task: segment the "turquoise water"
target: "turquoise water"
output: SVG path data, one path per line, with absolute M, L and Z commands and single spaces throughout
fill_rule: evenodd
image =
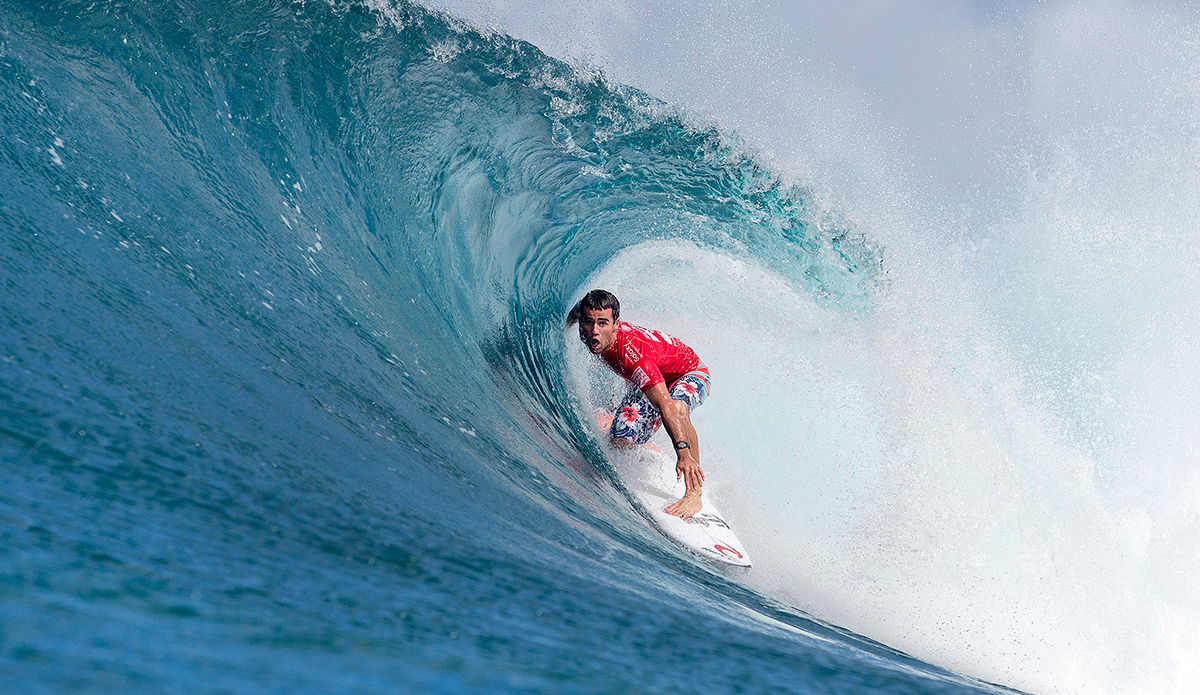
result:
M 870 316 L 883 258 L 881 249 L 744 153 L 734 135 L 695 125 L 652 97 L 551 60 L 530 45 L 472 30 L 416 6 L 259 1 L 231 3 L 4 3 L 0 8 L 0 598 L 0 679 L 8 692 L 700 692 L 941 693 L 1003 690 L 921 662 L 758 592 L 671 546 L 631 512 L 580 412 L 560 321 L 570 303 L 612 259 L 645 242 L 678 244 L 760 264 L 831 312 Z

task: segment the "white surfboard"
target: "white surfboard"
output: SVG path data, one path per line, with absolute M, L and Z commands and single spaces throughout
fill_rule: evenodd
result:
M 680 499 L 685 491 L 685 483 L 676 478 L 675 457 L 648 445 L 631 452 L 620 452 L 612 457 L 614 468 L 621 481 L 631 494 L 633 500 L 665 536 L 698 555 L 716 564 L 747 568 L 751 566 L 749 555 L 725 519 L 713 504 L 709 493 L 702 494 L 702 508 L 688 520 L 666 513 L 664 509 Z

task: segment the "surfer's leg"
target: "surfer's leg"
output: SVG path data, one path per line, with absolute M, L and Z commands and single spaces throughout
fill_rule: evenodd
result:
M 661 414 L 649 402 L 641 391 L 635 388 L 630 390 L 615 412 L 610 431 L 610 436 L 615 446 L 626 448 L 646 444 L 661 425 Z
M 680 401 L 686 404 L 690 411 L 694 411 L 706 399 L 710 389 L 710 377 L 707 369 L 702 363 L 697 369 L 682 376 L 670 386 L 669 393 L 672 399 Z

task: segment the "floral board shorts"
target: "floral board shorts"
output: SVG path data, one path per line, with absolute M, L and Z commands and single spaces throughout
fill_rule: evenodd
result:
M 610 438 L 615 439 L 629 439 L 641 446 L 649 441 L 662 424 L 661 414 L 648 400 L 641 390 L 634 386 L 616 409 L 610 430 Z M 669 387 L 670 398 L 684 402 L 692 411 L 703 403 L 710 390 L 710 374 L 702 362 L 696 369 L 682 376 Z

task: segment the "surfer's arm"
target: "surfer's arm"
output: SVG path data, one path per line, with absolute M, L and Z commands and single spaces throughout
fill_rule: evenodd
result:
M 686 403 L 671 398 L 664 383 L 658 383 L 645 392 L 647 399 L 661 413 L 664 426 L 673 442 L 686 442 L 688 447 L 676 450 L 677 456 L 676 474 L 684 479 L 686 487 L 685 499 L 694 496 L 696 500 L 700 498 L 704 475 L 699 463 L 698 439 L 690 418 L 689 408 Z

